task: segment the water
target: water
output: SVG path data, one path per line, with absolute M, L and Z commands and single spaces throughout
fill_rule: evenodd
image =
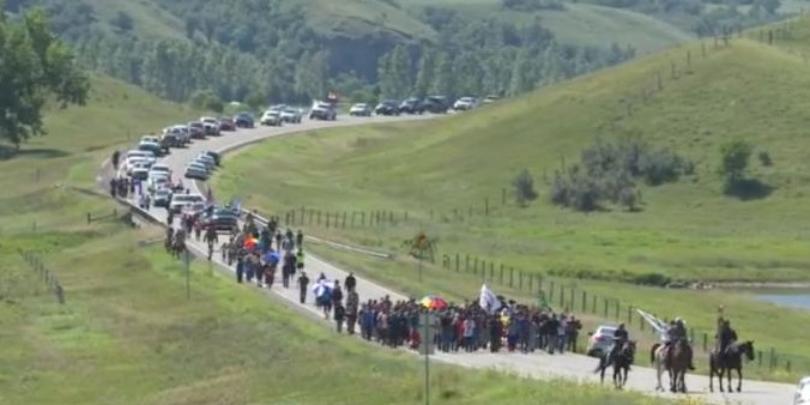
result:
M 810 291 L 804 290 L 774 290 L 755 294 L 758 299 L 782 306 L 803 309 L 810 311 Z

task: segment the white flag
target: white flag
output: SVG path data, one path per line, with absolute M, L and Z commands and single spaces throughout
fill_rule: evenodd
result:
M 496 295 L 484 284 L 481 289 L 479 300 L 479 304 L 481 308 L 485 310 L 491 314 L 500 309 L 501 304 Z

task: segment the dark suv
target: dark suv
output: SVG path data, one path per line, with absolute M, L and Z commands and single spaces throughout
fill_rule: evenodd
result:
M 399 104 L 394 100 L 384 100 L 376 106 L 374 111 L 376 115 L 380 115 L 391 116 L 400 114 L 399 108 Z
M 413 114 L 423 114 L 425 111 L 423 101 L 417 98 L 413 97 L 405 100 L 399 105 L 399 109 L 400 113 Z
M 449 109 L 449 103 L 447 98 L 443 96 L 429 96 L 424 102 L 422 106 L 423 110 L 431 113 L 438 114 L 442 114 L 446 113 Z

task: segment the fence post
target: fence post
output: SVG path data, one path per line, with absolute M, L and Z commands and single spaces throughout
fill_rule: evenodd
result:
M 582 311 L 583 313 L 587 312 L 587 295 L 586 291 L 582 291 Z
M 592 298 L 592 313 L 595 314 L 597 313 L 597 303 L 598 299 L 596 295 L 595 294 Z
M 456 254 L 455 257 L 455 271 L 458 272 L 459 272 L 460 264 L 460 256 L 457 252 Z
M 775 365 L 775 350 L 772 346 L 770 349 L 770 355 L 769 368 L 771 368 L 772 369 Z
M 87 212 L 89 213 L 86 214 L 87 224 L 90 224 L 92 221 L 91 213 Z
M 499 285 L 503 286 L 504 269 L 504 265 L 502 264 L 500 265 L 499 280 Z
M 328 230 L 330 226 L 330 219 L 331 215 L 330 212 L 327 211 L 326 214 L 326 219 L 325 226 Z
M 321 219 L 322 213 L 319 209 L 317 212 L 317 225 L 320 226 L 321 224 Z
M 708 334 L 704 332 L 703 335 L 703 350 L 704 352 L 708 350 Z
M 608 299 L 606 298 L 604 298 L 604 318 L 608 318 Z
M 533 277 L 530 273 L 529 275 L 528 280 L 528 289 L 530 293 L 533 289 Z
M 627 311 L 627 316 L 628 322 L 627 320 L 628 325 L 632 325 L 632 306 L 628 306 Z M 692 340 L 694 340 L 693 338 Z
M 550 281 L 549 295 L 548 300 L 549 304 L 552 304 L 554 301 L 555 283 L 554 281 Z
M 519 290 L 523 291 L 522 290 L 523 286 L 523 272 L 521 269 L 519 272 Z
M 296 212 L 295 210 L 291 210 L 290 215 L 291 220 L 290 222 L 294 227 L 295 223 L 296 216 Z
M 64 292 L 62 287 L 60 286 L 62 285 L 57 284 L 56 289 L 56 293 L 58 301 L 60 304 L 64 304 L 65 303 L 64 296 Z
M 513 267 L 512 267 L 510 267 L 509 276 L 509 287 L 512 288 L 513 288 L 514 269 Z
M 618 321 L 620 318 L 620 303 L 618 299 L 616 299 L 615 302 L 615 317 Z
M 761 350 L 758 350 L 758 354 L 757 356 L 758 362 L 758 366 L 762 367 L 762 362 L 763 354 Z
M 790 360 L 787 360 L 786 363 L 786 370 L 789 374 L 791 371 L 791 364 Z
M 490 264 L 490 268 L 489 266 L 490 272 L 489 271 L 490 275 L 489 279 L 492 283 L 494 279 L 494 262 L 491 261 Z
M 561 284 L 560 287 L 560 310 L 562 310 L 564 309 L 565 291 L 564 287 Z
M 640 329 L 643 333 L 644 329 L 645 321 L 643 317 L 639 314 L 640 328 Z
M 474 274 L 477 274 L 478 266 L 478 258 L 476 257 L 475 256 L 474 261 L 473 270 Z
M 537 290 L 538 294 L 542 293 L 543 289 L 542 284 L 543 286 L 543 280 L 542 275 L 538 274 L 534 275 L 537 279 Z

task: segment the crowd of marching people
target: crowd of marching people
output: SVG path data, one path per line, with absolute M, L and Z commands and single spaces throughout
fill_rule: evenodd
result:
M 352 273 L 343 280 L 330 280 L 322 273 L 313 282 L 304 270 L 303 232 L 280 229 L 277 218 L 271 218 L 267 225 L 260 226 L 249 213 L 240 231 L 232 233 L 220 247 L 221 261 L 235 267 L 237 283 L 255 283 L 258 287 L 273 288 L 280 270 L 280 283 L 282 288 L 298 287 L 300 303 L 313 302 L 322 312 L 325 318 L 333 321 L 338 332 L 358 333 L 365 339 L 393 347 L 407 346 L 415 350 L 422 342 L 424 331 L 423 314 L 430 314 L 429 332 L 438 350 L 448 352 L 488 350 L 495 352 L 502 350 L 527 353 L 545 349 L 550 354 L 577 350 L 576 343 L 582 323 L 572 315 L 554 312 L 550 309 L 524 305 L 495 295 L 484 286 L 478 299 L 459 304 L 450 303 L 438 297 L 426 297 L 421 300 L 394 301 L 388 296 L 377 299 L 360 298 L 356 290 L 357 280 Z M 209 254 L 220 236 L 212 229 L 203 229 L 192 215 L 181 218 L 181 231 L 209 244 Z

